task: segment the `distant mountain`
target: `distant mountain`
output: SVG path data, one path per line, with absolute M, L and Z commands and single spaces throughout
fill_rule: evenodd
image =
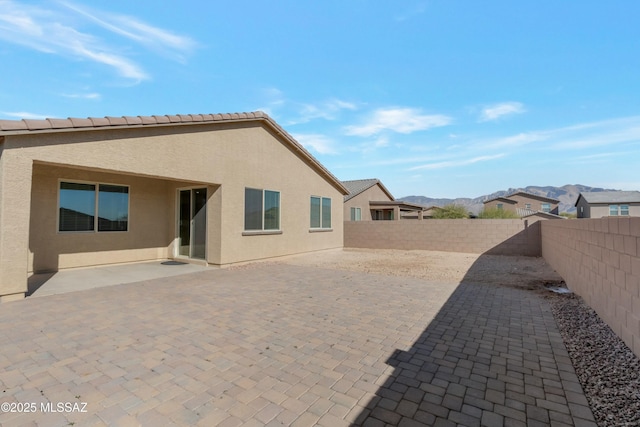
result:
M 475 198 L 458 198 L 454 199 L 440 198 L 436 199 L 423 196 L 409 196 L 398 199 L 400 200 L 418 204 L 425 206 L 443 206 L 453 204 L 465 206 L 469 211 L 476 214 L 482 210 L 484 201 L 499 197 L 506 196 L 519 191 L 530 193 L 559 200 L 559 212 L 566 212 L 570 213 L 575 212 L 575 203 L 578 197 L 581 192 L 617 191 L 615 190 L 592 187 L 577 184 L 575 185 L 565 185 L 561 187 L 547 186 L 529 186 L 522 188 L 511 188 Z

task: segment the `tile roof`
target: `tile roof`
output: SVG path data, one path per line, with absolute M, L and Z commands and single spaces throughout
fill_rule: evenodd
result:
M 559 203 L 560 201 L 556 199 L 546 197 L 531 193 L 521 191 L 517 191 L 505 196 L 501 196 L 486 200 L 482 203 L 488 203 L 497 200 L 511 201 L 513 203 L 518 203 L 509 198 L 516 195 L 520 195 L 526 197 L 537 199 L 543 201 L 553 203 Z
M 375 179 L 366 179 L 345 181 L 341 181 L 344 187 L 348 190 L 349 194 L 345 195 L 344 202 L 345 202 L 358 195 L 370 188 L 378 184 L 381 188 L 388 196 L 392 200 L 396 200 L 392 195 L 386 188 L 379 179 L 373 178 Z
M 601 191 L 599 192 L 581 192 L 578 198 L 578 201 L 582 197 L 589 203 L 640 203 L 640 191 Z
M 264 123 L 282 138 L 314 168 L 328 179 L 340 191 L 344 194 L 348 194 L 347 188 L 327 169 L 297 141 L 274 120 L 262 111 L 250 112 L 214 114 L 190 114 L 139 116 L 71 118 L 64 119 L 54 118 L 49 118 L 42 120 L 25 119 L 19 120 L 0 120 L 0 137 L 7 135 L 27 135 L 33 133 L 45 133 L 132 128 L 143 128 L 147 127 L 196 125 L 250 121 L 258 121 Z
M 69 118 L 65 119 L 55 118 L 49 118 L 41 120 L 32 119 L 12 120 L 0 120 L 0 135 L 4 133 L 21 133 L 33 131 L 67 130 L 112 127 L 130 127 L 175 124 L 186 124 L 265 119 L 273 121 L 270 117 L 261 111 L 253 112 L 214 114 L 165 115 L 108 117 Z

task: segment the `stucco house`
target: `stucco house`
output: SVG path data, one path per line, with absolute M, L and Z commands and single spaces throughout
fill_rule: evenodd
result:
M 610 216 L 640 216 L 640 191 L 601 191 L 599 192 L 584 192 L 580 193 L 575 204 L 578 218 L 598 218 Z
M 531 216 L 538 213 L 548 214 L 546 215 L 534 215 L 541 218 L 551 219 L 555 217 L 559 218 L 559 200 L 545 197 L 525 192 L 516 192 L 507 196 L 498 197 L 484 201 L 484 209 L 502 209 L 514 212 L 523 218 Z
M 27 290 L 28 274 L 104 264 L 170 259 L 224 266 L 235 263 L 298 253 L 343 247 L 343 196 L 349 192 L 333 175 L 271 118 L 260 112 L 255 113 L 22 120 L 0 120 L 0 301 L 22 298 Z
M 342 181 L 342 183 L 349 193 L 344 196 L 344 221 L 398 220 L 413 214 L 417 219 L 422 219 L 422 214 L 424 207 L 419 205 L 401 201 L 397 201 L 379 179 L 366 179 L 346 181 Z

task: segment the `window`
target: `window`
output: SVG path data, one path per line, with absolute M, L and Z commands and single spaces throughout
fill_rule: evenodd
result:
M 609 205 L 609 215 L 612 216 L 618 216 L 619 214 L 618 209 L 618 205 Z
M 276 191 L 265 190 L 259 189 L 245 188 L 245 231 L 252 231 L 275 230 L 280 230 L 280 193 Z
M 351 221 L 361 221 L 361 208 L 353 207 L 351 207 L 350 210 L 350 217 Z
M 549 213 L 551 210 L 551 205 L 548 203 L 542 203 L 541 206 L 541 211 Z
M 609 205 L 609 215 L 612 216 L 629 216 L 629 205 Z
M 109 184 L 60 182 L 59 195 L 59 212 L 58 231 L 63 232 L 75 232 L 86 231 L 93 232 L 128 231 L 129 197 L 129 187 Z
M 503 209 L 503 205 L 502 203 L 498 203 L 496 207 L 497 207 L 498 210 L 502 210 Z
M 310 228 L 314 228 L 331 229 L 331 199 L 323 197 L 311 196 L 310 201 Z
M 531 210 L 531 205 L 530 203 L 526 203 L 525 205 L 525 209 L 530 210 Z

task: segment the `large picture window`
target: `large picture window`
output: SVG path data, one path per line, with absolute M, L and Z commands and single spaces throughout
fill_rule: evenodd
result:
M 323 197 L 311 196 L 310 201 L 310 228 L 315 229 L 320 228 L 327 229 L 331 229 L 331 199 Z
M 245 217 L 244 224 L 245 231 L 267 231 L 280 229 L 280 193 L 276 191 L 249 188 L 245 188 L 245 209 L 244 213 Z
M 89 183 L 60 182 L 59 195 L 59 218 L 58 231 L 63 232 L 93 232 L 128 231 L 129 202 L 129 187 L 109 184 Z

